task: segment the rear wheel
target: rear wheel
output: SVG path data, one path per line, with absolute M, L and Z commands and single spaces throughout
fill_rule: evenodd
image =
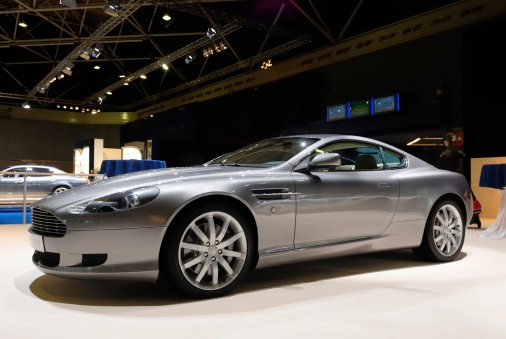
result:
M 161 269 L 168 279 L 184 292 L 192 297 L 205 298 L 221 296 L 228 293 L 242 280 L 249 270 L 252 256 L 252 238 L 249 225 L 244 217 L 232 208 L 219 205 L 210 206 L 208 205 L 197 209 L 178 220 L 170 231 L 169 236 L 163 250 L 161 261 L 162 265 Z
M 435 205 L 430 213 L 426 223 L 422 243 L 418 248 L 412 249 L 416 254 L 427 260 L 441 262 L 446 262 L 454 260 L 460 252 L 464 243 L 465 233 L 465 219 L 460 207 L 454 202 L 450 200 L 444 200 Z

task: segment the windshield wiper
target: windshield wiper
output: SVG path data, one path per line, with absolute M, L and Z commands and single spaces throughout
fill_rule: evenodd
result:
M 220 161 L 220 165 L 223 166 L 234 166 L 241 167 L 241 165 L 237 163 L 233 162 Z

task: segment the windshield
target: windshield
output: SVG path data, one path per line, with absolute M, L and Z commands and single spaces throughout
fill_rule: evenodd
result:
M 270 167 L 275 166 L 287 161 L 307 147 L 319 140 L 315 138 L 298 138 L 281 138 L 264 140 L 251 144 L 246 147 L 219 157 L 205 164 L 206 165 L 239 166 Z

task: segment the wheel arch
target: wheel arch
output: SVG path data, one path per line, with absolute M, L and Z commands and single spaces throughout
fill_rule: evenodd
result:
M 160 264 L 163 261 L 162 254 L 170 236 L 171 232 L 171 225 L 176 224 L 190 211 L 203 206 L 211 204 L 222 204 L 233 208 L 243 215 L 243 217 L 247 220 L 250 227 L 253 238 L 253 257 L 251 263 L 251 270 L 256 267 L 258 260 L 258 228 L 254 217 L 250 209 L 242 202 L 234 197 L 223 195 L 210 195 L 208 196 L 204 196 L 192 201 L 179 210 L 169 223 L 160 248 L 159 254 L 159 267 L 163 265 Z
M 73 186 L 67 183 L 60 183 L 56 184 L 52 189 L 51 192 L 54 193 L 57 189 L 61 188 L 72 189 L 73 187 Z
M 453 193 L 446 193 L 437 199 L 434 203 L 431 209 L 435 206 L 440 202 L 446 200 L 450 200 L 454 202 L 458 205 L 462 212 L 464 217 L 466 227 L 469 218 L 470 220 L 470 216 L 468 215 L 465 203 L 457 194 Z

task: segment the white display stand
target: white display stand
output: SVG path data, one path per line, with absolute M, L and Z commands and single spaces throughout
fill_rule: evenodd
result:
M 478 236 L 482 238 L 493 238 L 506 239 L 506 189 L 502 188 L 497 190 L 500 195 L 501 193 L 501 199 L 497 216 L 495 222 L 488 227 L 484 232 L 478 233 Z

